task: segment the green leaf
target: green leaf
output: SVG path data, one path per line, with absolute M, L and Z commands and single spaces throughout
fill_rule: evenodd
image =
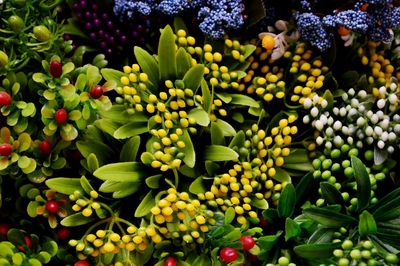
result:
M 364 237 L 365 236 L 369 235 L 374 234 L 377 232 L 377 225 L 374 218 L 368 211 L 365 210 L 360 214 L 359 219 L 359 223 L 358 227 L 360 236 Z
M 203 79 L 202 78 L 201 84 L 201 88 L 203 99 L 203 106 L 205 111 L 207 111 L 207 113 L 210 113 L 212 105 L 212 96 L 209 88 L 207 82 Z
M 245 134 L 243 130 L 242 130 L 235 134 L 231 141 L 229 145 L 230 148 L 239 147 L 243 147 L 245 142 Z
M 298 205 L 302 203 L 308 196 L 314 180 L 313 176 L 313 172 L 309 172 L 301 178 L 301 180 L 297 183 L 295 188 L 296 192 L 296 204 Z
M 185 146 L 182 150 L 182 151 L 185 155 L 185 158 L 184 156 L 183 161 L 188 167 L 193 168 L 195 164 L 196 160 L 196 156 L 195 152 L 194 147 L 189 134 L 187 130 L 184 130 L 181 139 L 185 144 Z
M 132 182 L 126 183 L 124 182 L 120 184 L 124 184 L 119 190 L 114 192 L 113 194 L 113 198 L 117 199 L 126 197 L 131 195 L 138 191 L 140 188 L 141 183 Z
M 177 16 L 174 16 L 174 21 L 173 23 L 175 32 L 176 32 L 181 29 L 186 30 L 184 31 L 189 32 L 184 21 L 181 17 Z
M 47 251 L 51 256 L 55 256 L 56 255 L 58 250 L 58 246 L 56 242 L 54 241 L 48 241 L 43 244 L 43 250 Z
M 230 207 L 225 211 L 224 224 L 229 224 L 234 220 L 236 213 L 235 214 L 235 209 L 232 207 Z
M 94 139 L 89 139 L 91 140 L 82 141 L 78 141 L 76 144 L 78 149 L 82 155 L 86 158 L 91 154 L 95 154 L 97 159 L 98 159 L 100 165 L 104 164 L 109 159 L 114 155 L 113 151 L 108 145 L 104 143 Z
M 357 220 L 350 216 L 342 214 L 336 211 L 331 210 L 327 208 L 310 207 L 303 210 L 303 213 L 308 217 L 325 226 L 330 227 L 338 228 L 343 226 L 345 227 L 351 224 L 353 224 L 358 221 Z
M 305 149 L 296 149 L 292 151 L 291 151 L 290 155 L 284 158 L 285 164 L 288 163 L 288 164 L 305 163 L 310 162 L 308 155 L 310 153 Z
M 291 163 L 293 164 L 285 163 L 282 167 L 282 168 L 294 170 L 302 171 L 306 172 L 314 170 L 312 164 L 309 162 L 305 162 L 307 163 Z
M 223 240 L 224 239 L 228 240 L 232 242 L 240 239 L 241 235 L 241 229 L 239 228 L 234 228 L 232 231 L 227 234 L 223 236 Z
M 280 236 L 282 232 L 281 231 L 274 235 L 270 235 L 259 237 L 257 240 L 257 244 L 263 251 L 267 252 L 273 249 L 278 241 Z
M 142 217 L 150 213 L 151 209 L 151 208 L 155 206 L 155 199 L 152 190 L 150 190 L 147 194 L 141 201 L 135 212 L 134 216 L 137 217 Z
M 285 241 L 287 241 L 292 238 L 295 237 L 299 236 L 301 232 L 301 229 L 299 224 L 293 220 L 289 218 L 286 218 L 285 225 Z
M 103 68 L 102 70 L 101 68 L 101 73 L 106 81 L 112 81 L 116 82 L 117 86 L 121 87 L 123 86 L 120 80 L 122 76 L 126 75 L 123 72 L 119 71 L 109 68 Z
M 267 200 L 265 199 L 260 199 L 254 198 L 252 199 L 250 204 L 253 206 L 262 210 L 264 210 L 270 207 L 269 206 L 269 205 Z
M 235 151 L 228 147 L 219 145 L 209 145 L 211 146 L 206 146 L 204 152 L 204 160 L 217 161 L 229 161 L 238 159 L 239 156 Z
M 145 172 L 143 168 L 139 163 L 135 162 L 119 162 L 121 163 L 116 163 L 105 165 L 96 170 L 93 175 L 102 180 L 109 180 L 117 182 L 140 182 L 145 175 Z
M 158 52 L 159 70 L 159 74 L 161 81 L 170 80 L 175 80 L 177 74 L 176 65 L 175 36 L 171 28 L 168 24 L 162 31 L 159 41 Z
M 225 143 L 224 134 L 223 136 L 223 131 L 213 122 L 212 121 L 210 130 L 211 140 L 211 144 L 216 145 L 224 145 Z
M 140 144 L 140 136 L 135 136 L 128 140 L 123 146 L 120 153 L 120 160 L 123 161 L 127 162 L 131 161 L 135 161 Z
M 354 175 L 357 183 L 357 197 L 358 201 L 357 206 L 357 211 L 361 211 L 368 207 L 370 198 L 371 196 L 371 186 L 369 176 L 365 166 L 360 159 L 357 158 L 353 156 L 352 155 L 351 160 L 352 167 L 354 171 Z
M 148 187 L 152 189 L 156 189 L 159 188 L 159 181 L 162 177 L 162 174 L 157 174 L 159 175 L 154 175 L 147 178 L 146 178 L 145 182 Z
M 93 173 L 93 172 L 99 168 L 99 163 L 95 154 L 93 153 L 91 154 L 87 157 L 87 165 L 89 172 Z
M 143 72 L 147 74 L 150 81 L 154 84 L 158 84 L 159 82 L 159 70 L 157 62 L 153 56 L 143 49 L 135 45 L 134 50 L 135 57 Z
M 335 232 L 335 229 L 323 227 L 319 227 L 309 238 L 307 242 L 308 244 L 327 243 L 332 241 L 334 232 Z
M 46 180 L 46 185 L 50 188 L 55 190 L 60 193 L 64 194 L 69 195 L 73 194 L 76 191 L 82 191 L 82 189 L 79 178 L 72 178 L 60 177 L 58 178 L 54 178 Z
M 23 109 L 21 113 L 23 117 L 33 116 L 35 114 L 36 110 L 35 105 L 32 103 L 28 103 L 24 109 Z
M 75 67 L 74 63 L 70 62 L 68 62 L 62 66 L 62 74 L 64 75 L 69 73 L 73 71 Z
M 288 172 L 281 168 L 275 168 L 276 172 L 276 174 L 271 178 L 278 181 L 281 183 L 288 182 L 286 183 L 291 183 L 291 178 Z
M 296 200 L 296 192 L 293 184 L 288 183 L 282 192 L 279 201 L 277 209 L 279 217 L 284 218 L 290 217 L 293 214 L 295 206 Z
M 51 258 L 50 254 L 48 252 L 44 251 L 40 251 L 38 255 L 37 254 L 37 259 L 39 260 L 44 264 L 46 264 L 50 262 Z
M 200 106 L 199 108 L 195 108 L 190 111 L 188 115 L 189 118 L 194 118 L 197 124 L 203 126 L 203 127 L 207 127 L 209 125 L 210 121 L 208 113 L 203 109 Z
M 182 79 L 190 68 L 191 68 L 192 65 L 191 64 L 190 56 L 183 47 L 180 47 L 177 52 L 176 56 L 177 72 L 177 78 Z
M 83 213 L 77 213 L 70 215 L 65 218 L 62 220 L 61 221 L 61 225 L 65 226 L 66 227 L 71 227 L 83 225 L 91 222 L 96 219 L 93 217 L 86 217 L 81 214 Z
M 185 87 L 195 91 L 199 88 L 200 84 L 203 79 L 204 71 L 204 65 L 200 64 L 197 64 L 189 69 L 185 75 L 184 74 L 183 80 Z
M 303 258 L 311 259 L 315 259 L 326 258 L 332 257 L 333 251 L 341 246 L 341 243 L 325 243 L 321 244 L 305 244 L 297 246 L 294 248 L 294 252 L 299 256 Z
M 120 182 L 108 180 L 107 180 L 100 186 L 99 191 L 106 193 L 112 193 L 124 190 L 126 188 L 128 188 L 131 195 L 132 194 L 140 189 L 140 183 L 138 182 Z
M 49 78 L 50 77 L 46 77 L 48 76 L 42 73 L 34 73 L 32 77 L 33 80 L 38 83 L 45 83 Z
M 91 191 L 94 191 L 94 189 L 91 185 L 88 180 L 85 176 L 83 176 L 80 178 L 80 182 L 81 186 L 87 194 L 90 194 Z
M 144 122 L 131 122 L 120 127 L 114 132 L 113 136 L 118 139 L 123 139 L 136 136 L 147 132 L 148 131 L 147 122 L 148 121 Z
M 191 192 L 193 194 L 205 193 L 207 190 L 204 185 L 203 182 L 203 176 L 199 176 L 193 181 L 189 187 L 189 192 Z
M 10 247 L 10 246 L 5 243 L 1 242 L 0 243 L 0 257 L 6 258 L 11 257 L 14 253 Z
M 342 195 L 341 194 L 336 188 L 336 187 L 331 184 L 327 182 L 321 182 L 320 187 L 321 187 L 322 197 L 330 204 L 339 204 L 343 206 L 345 205 L 345 202 Z
M 331 110 L 333 108 L 334 102 L 334 97 L 331 92 L 330 90 L 326 90 L 323 95 L 323 99 L 327 100 L 328 104 L 325 110 Z
M 229 103 L 233 104 L 247 106 L 251 107 L 258 108 L 260 107 L 259 103 L 252 98 L 248 96 L 240 94 L 230 94 L 230 95 L 232 98 L 231 102 Z

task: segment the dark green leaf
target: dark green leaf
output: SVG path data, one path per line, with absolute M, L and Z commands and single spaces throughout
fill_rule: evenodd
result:
M 162 177 L 162 175 L 160 174 L 156 175 L 154 175 L 147 178 L 146 179 L 145 181 L 147 186 L 152 189 L 156 189 L 159 188 L 159 181 Z
M 45 182 L 48 187 L 55 190 L 56 191 L 63 194 L 70 195 L 74 193 L 76 191 L 82 191 L 82 189 L 79 178 L 70 178 L 58 177 L 60 178 L 55 178 L 49 179 Z
M 357 199 L 358 197 L 357 211 L 361 211 L 368 207 L 370 198 L 371 196 L 371 186 L 369 176 L 365 166 L 360 159 L 357 158 L 353 156 L 352 155 L 351 160 L 352 167 L 354 171 L 354 175 L 357 183 Z
M 237 147 L 243 147 L 244 145 L 245 139 L 245 135 L 244 131 L 240 130 L 237 134 L 235 134 L 231 141 L 229 145 L 230 148 Z
M 288 164 L 305 163 L 310 162 L 310 160 L 308 156 L 309 152 L 305 149 L 296 149 L 292 151 L 291 151 L 290 155 L 286 157 L 285 158 L 285 164 L 288 163 Z
M 295 188 L 296 192 L 296 204 L 298 205 L 302 203 L 307 197 L 309 194 L 310 189 L 312 186 L 314 180 L 313 176 L 313 172 L 309 172 L 301 178 L 301 180 L 297 183 Z
M 274 248 L 279 239 L 279 237 L 281 234 L 281 232 L 280 232 L 275 235 L 270 235 L 259 237 L 257 240 L 257 244 L 261 249 L 262 250 L 267 252 Z
M 155 206 L 155 199 L 152 190 L 147 193 L 147 194 L 142 200 L 136 210 L 134 215 L 136 216 L 134 217 L 142 217 L 148 214 L 153 206 Z
M 204 152 L 204 158 L 205 160 L 216 161 L 227 161 L 236 160 L 239 156 L 235 151 L 227 147 L 219 145 L 209 145 L 211 146 L 206 146 Z
M 336 211 L 331 210 L 326 208 L 311 207 L 303 210 L 303 213 L 308 217 L 325 226 L 330 227 L 338 228 L 343 226 L 347 226 L 351 224 L 353 224 L 358 221 L 357 220 L 350 216 L 342 214 Z
M 176 56 L 177 72 L 177 77 L 180 79 L 182 79 L 190 68 L 191 68 L 191 63 L 190 56 L 183 47 L 180 47 L 177 52 Z
M 93 172 L 99 168 L 99 163 L 95 154 L 93 153 L 91 153 L 87 158 L 87 165 L 89 172 L 93 173 Z M 61 169 L 60 167 L 59 169 Z
M 285 225 L 285 241 L 287 241 L 292 238 L 295 237 L 299 236 L 301 232 L 301 229 L 298 223 L 289 218 L 286 218 Z
M 282 192 L 279 201 L 277 209 L 279 217 L 284 218 L 290 217 L 293 214 L 296 200 L 296 192 L 294 187 L 293 184 L 287 184 L 283 191 Z
M 209 176 L 213 176 L 221 167 L 217 163 L 210 161 L 205 161 L 205 166 L 207 173 Z
M 365 210 L 360 214 L 359 219 L 359 232 L 360 236 L 365 236 L 376 233 L 377 231 L 377 226 L 374 217 L 367 211 Z
M 176 59 L 175 40 L 175 36 L 171 28 L 168 24 L 162 31 L 159 41 L 158 51 L 159 71 L 160 81 L 170 80 L 175 80 L 177 74 Z
M 70 215 L 65 218 L 62 220 L 61 221 L 61 225 L 68 227 L 78 226 L 86 224 L 91 222 L 96 218 L 92 217 L 86 217 L 81 214 L 83 213 L 76 213 L 71 215 Z
M 201 64 L 197 64 L 189 69 L 189 70 L 185 75 L 183 79 L 183 81 L 186 89 L 187 88 L 191 89 L 194 91 L 195 91 L 199 88 L 200 84 L 203 79 L 204 71 L 204 65 Z
M 303 258 L 312 259 L 327 258 L 332 257 L 332 253 L 335 249 L 340 248 L 341 243 L 325 243 L 321 244 L 305 244 L 297 246 L 294 248 L 294 252 L 299 256 Z
M 327 243 L 332 241 L 333 235 L 335 231 L 335 229 L 323 227 L 319 227 L 310 237 L 307 242 L 308 244 L 312 244 L 312 243 L 316 244 L 321 243 Z
M 343 206 L 345 205 L 345 202 L 341 194 L 336 188 L 336 187 L 331 184 L 327 182 L 321 182 L 320 187 L 321 187 L 322 197 L 330 204 L 339 204 Z
M 147 74 L 149 79 L 153 84 L 157 84 L 159 81 L 159 72 L 158 65 L 154 57 L 148 53 L 148 52 L 141 48 L 135 45 L 134 50 L 135 57 L 143 72 Z
M 137 154 L 140 144 L 140 136 L 134 136 L 125 143 L 122 148 L 120 154 L 120 161 L 125 162 L 129 162 L 136 161 L 136 158 Z

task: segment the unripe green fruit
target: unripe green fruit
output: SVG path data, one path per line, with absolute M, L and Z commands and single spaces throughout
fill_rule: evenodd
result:
M 312 163 L 312 164 L 315 170 L 316 169 L 320 169 L 321 165 L 321 160 L 318 159 L 314 159 Z
M 348 250 L 352 248 L 353 247 L 353 243 L 352 241 L 347 239 L 348 240 L 343 241 L 342 246 L 342 247 L 344 250 Z
M 335 149 L 333 150 L 332 150 L 330 155 L 331 155 L 332 158 L 339 158 L 341 154 L 340 150 L 339 149 Z
M 369 161 L 373 159 L 374 157 L 374 152 L 371 150 L 367 150 L 369 151 L 366 151 L 364 155 L 365 159 Z
M 350 252 L 350 257 L 355 260 L 357 260 L 361 259 L 361 254 L 360 250 L 355 250 L 357 249 L 353 250 Z
M 4 67 L 7 63 L 8 65 L 8 56 L 5 52 L 1 51 L 0 52 L 0 68 Z
M 20 17 L 16 15 L 13 15 L 9 17 L 8 22 L 10 27 L 14 32 L 18 34 L 19 33 L 23 30 L 25 26 L 24 22 L 21 17 Z
M 331 159 L 327 159 L 323 161 L 322 164 L 323 169 L 325 170 L 330 168 L 332 164 L 332 160 Z
M 399 258 L 394 254 L 388 254 L 385 258 L 386 261 L 390 263 L 394 263 L 394 264 L 399 262 Z
M 50 39 L 51 33 L 48 28 L 42 25 L 38 25 L 40 26 L 36 26 L 33 28 L 33 32 L 36 39 L 42 42 L 48 41 Z

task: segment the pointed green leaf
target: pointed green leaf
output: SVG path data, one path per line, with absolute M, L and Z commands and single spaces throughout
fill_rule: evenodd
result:
M 185 158 L 184 156 L 183 161 L 188 167 L 193 168 L 195 164 L 196 160 L 196 156 L 195 152 L 194 147 L 189 134 L 187 130 L 184 130 L 182 137 L 181 135 L 181 140 L 185 143 L 185 147 L 183 149 L 183 153 L 185 154 Z
M 88 180 L 85 176 L 83 176 L 80 178 L 80 182 L 81 186 L 87 194 L 90 194 L 91 191 L 94 191 L 94 189 L 91 185 Z
M 150 213 L 151 208 L 155 206 L 155 199 L 152 190 L 150 190 L 147 194 L 141 201 L 135 212 L 134 216 L 137 217 L 142 217 Z
M 185 75 L 183 79 L 184 85 L 185 83 L 185 88 L 188 88 L 194 91 L 195 91 L 198 89 L 203 78 L 204 72 L 204 65 L 200 64 L 197 64 L 189 69 L 189 70 Z
M 260 106 L 259 103 L 252 98 L 248 96 L 240 94 L 231 94 L 232 99 L 230 103 L 232 104 L 241 105 L 257 108 L 261 107 Z
M 171 27 L 168 24 L 162 31 L 159 42 L 158 51 L 159 71 L 160 81 L 171 80 L 175 80 L 177 74 L 176 65 L 175 35 L 174 34 Z
M 234 220 L 236 213 L 235 214 L 235 209 L 232 207 L 230 207 L 225 211 L 224 224 L 229 224 Z
M 301 178 L 301 180 L 297 183 L 295 188 L 296 192 L 296 204 L 298 205 L 302 203 L 307 197 L 312 186 L 314 181 L 313 174 L 313 172 L 309 172 Z
M 93 153 L 92 153 L 85 159 L 87 160 L 87 164 L 89 172 L 93 173 L 93 172 L 99 168 L 99 163 L 95 154 Z
M 303 258 L 311 259 L 315 259 L 326 258 L 332 257 L 333 251 L 341 246 L 341 243 L 325 243 L 321 244 L 305 244 L 297 246 L 294 248 L 294 252 L 299 256 Z
M 339 204 L 343 206 L 345 205 L 345 202 L 342 195 L 341 194 L 336 188 L 336 187 L 331 184 L 327 182 L 321 182 L 320 187 L 321 187 L 322 197 L 330 204 Z
M 190 56 L 183 47 L 180 47 L 177 52 L 176 56 L 177 72 L 177 78 L 182 79 L 190 68 L 191 68 L 192 64 L 191 66 Z
M 345 227 L 351 224 L 353 224 L 358 221 L 352 217 L 348 215 L 342 214 L 336 211 L 331 210 L 327 208 L 310 207 L 303 210 L 303 213 L 308 217 L 325 226 L 330 227 L 338 228 L 343 226 Z
M 158 65 L 154 57 L 148 53 L 148 52 L 141 48 L 135 45 L 134 50 L 135 57 L 143 72 L 147 74 L 150 81 L 154 84 L 160 83 L 159 82 L 159 70 Z
M 203 182 L 203 176 L 200 176 L 194 180 L 189 187 L 189 192 L 191 192 L 193 194 L 205 193 L 207 190 L 204 185 Z
M 225 144 L 225 140 L 224 137 L 223 132 L 220 127 L 219 127 L 213 122 L 212 121 L 210 130 L 211 140 L 211 144 L 216 145 L 223 145 Z
M 129 162 L 130 161 L 136 161 L 136 158 L 137 154 L 140 144 L 140 136 L 134 136 L 125 143 L 122 148 L 120 154 L 120 160 L 123 161 Z
M 115 131 L 113 136 L 118 139 L 123 139 L 139 135 L 148 131 L 147 124 L 147 122 L 131 122 L 129 123 L 124 125 L 120 127 Z
M 239 156 L 235 151 L 228 147 L 219 145 L 209 145 L 211 146 L 206 146 L 204 152 L 204 160 L 217 161 L 229 161 L 238 159 Z
M 119 71 L 109 68 L 103 68 L 102 70 L 101 68 L 101 73 L 106 81 L 115 81 L 117 85 L 118 86 L 122 87 L 123 86 L 120 80 L 122 76 L 126 75 L 123 72 Z
M 287 241 L 292 238 L 295 237 L 299 236 L 301 232 L 301 229 L 299 224 L 293 220 L 289 218 L 286 218 L 285 225 L 285 241 Z
M 221 119 L 217 119 L 215 122 L 217 126 L 218 125 L 220 127 L 224 134 L 224 136 L 227 136 L 232 137 L 230 136 L 235 136 L 236 132 L 236 130 L 227 122 Z
M 279 217 L 284 218 L 290 217 L 293 214 L 296 200 L 296 192 L 294 186 L 290 183 L 286 185 L 286 186 L 283 190 L 279 199 L 279 201 L 277 209 Z
M 351 160 L 352 167 L 354 171 L 354 175 L 357 183 L 357 197 L 358 201 L 357 206 L 357 210 L 360 211 L 368 207 L 370 198 L 371 196 L 371 185 L 368 173 L 365 166 L 360 159 L 357 158 L 353 156 L 352 155 Z
M 160 174 L 156 175 L 154 175 L 147 178 L 146 178 L 145 182 L 148 187 L 152 189 L 156 189 L 159 188 L 159 181 L 162 177 L 162 175 Z
M 359 219 L 359 223 L 358 227 L 360 236 L 364 237 L 365 236 L 369 235 L 374 234 L 377 232 L 377 225 L 374 218 L 368 211 L 365 210 L 360 214 Z
M 191 118 L 195 119 L 196 123 L 201 126 L 206 127 L 209 125 L 210 121 L 208 113 L 203 109 L 201 108 L 194 108 L 189 112 L 188 117 Z
M 50 188 L 55 190 L 60 193 L 64 194 L 69 195 L 73 194 L 76 191 L 82 191 L 82 189 L 79 178 L 72 178 L 60 177 L 58 178 L 54 178 L 46 180 L 46 185 Z
M 83 225 L 91 222 L 96 219 L 93 217 L 86 217 L 81 214 L 83 213 L 77 213 L 70 215 L 65 218 L 62 220 L 61 221 L 61 225 L 65 226 L 66 227 L 71 227 Z
M 204 110 L 208 113 L 210 113 L 212 105 L 212 95 L 210 91 L 209 87 L 207 83 L 204 79 L 202 79 L 201 84 L 201 88 L 203 99 L 203 104 Z
M 93 175 L 102 180 L 109 180 L 119 182 L 140 182 L 145 175 L 142 167 L 139 163 L 135 162 L 119 162 L 121 163 L 116 163 L 105 165 L 97 169 L 93 174 Z

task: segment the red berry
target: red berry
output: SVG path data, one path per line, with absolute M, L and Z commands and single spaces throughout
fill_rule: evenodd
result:
M 46 202 L 46 207 L 47 211 L 51 214 L 54 214 L 58 212 L 59 208 L 59 206 L 57 202 L 53 200 L 51 200 Z
M 98 85 L 97 85 L 93 87 L 92 87 L 90 91 L 90 96 L 95 99 L 96 99 L 100 98 L 103 94 L 103 90 L 102 86 Z
M 24 236 L 25 243 L 27 248 L 30 249 L 32 248 L 32 245 L 30 236 Z M 18 250 L 22 251 L 20 252 L 24 252 L 26 251 L 24 247 L 25 246 L 20 245 L 18 247 L 17 245 Z
M 48 140 L 44 140 L 39 144 L 39 148 L 42 154 L 46 156 L 47 156 L 51 153 L 52 149 L 52 147 L 49 141 Z
M 62 240 L 64 240 L 68 239 L 70 235 L 70 231 L 69 229 L 64 227 L 65 228 L 60 228 L 62 229 L 58 230 L 57 235 L 58 238 Z
M 64 124 L 67 120 L 67 113 L 65 109 L 64 108 L 60 108 L 62 109 L 57 110 L 55 114 L 55 120 L 57 124 Z
M 0 93 L 0 106 L 7 106 L 11 104 L 12 100 L 11 96 L 6 92 L 2 91 Z
M 252 236 L 248 235 L 245 235 L 240 238 L 241 243 L 242 241 L 243 248 L 245 251 L 249 250 L 255 246 L 255 242 Z
M 12 152 L 12 147 L 11 145 L 7 143 L 4 143 L 0 145 L 0 155 L 3 156 L 9 156 Z
M 89 262 L 85 260 L 79 260 L 81 261 L 77 261 L 74 265 L 75 266 L 90 266 Z
M 176 266 L 177 264 L 176 259 L 172 257 L 167 257 L 164 263 L 164 266 Z
M 4 236 L 7 235 L 8 232 L 10 228 L 8 224 L 0 224 L 0 236 Z
M 219 254 L 222 261 L 226 263 L 230 263 L 236 260 L 238 256 L 238 255 L 237 251 L 233 248 L 227 247 L 220 249 L 220 254 Z
M 55 78 L 59 78 L 61 76 L 62 72 L 62 63 L 58 61 L 54 61 L 56 60 L 50 62 L 50 74 Z

